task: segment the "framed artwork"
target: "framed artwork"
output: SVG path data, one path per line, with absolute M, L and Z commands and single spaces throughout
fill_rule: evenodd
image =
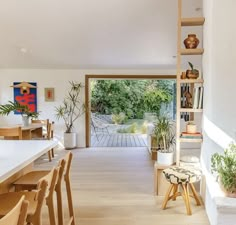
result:
M 16 101 L 20 103 L 22 105 L 27 105 L 29 108 L 31 112 L 37 112 L 37 83 L 35 82 L 13 82 L 13 86 L 14 101 Z M 16 111 L 15 110 L 14 114 L 20 114 L 20 112 Z
M 45 88 L 45 101 L 48 102 L 53 102 L 54 100 L 54 88 Z

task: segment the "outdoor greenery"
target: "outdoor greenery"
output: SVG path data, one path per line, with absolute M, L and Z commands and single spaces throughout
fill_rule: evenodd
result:
M 229 148 L 225 149 L 223 154 L 216 153 L 212 155 L 211 160 L 211 166 L 212 172 L 216 172 L 220 178 L 220 182 L 223 186 L 225 190 L 231 193 L 236 193 L 236 144 L 232 143 L 229 146 Z
M 173 98 L 173 81 L 167 80 L 97 80 L 93 81 L 91 86 L 92 92 L 91 103 L 92 111 L 97 112 L 103 114 L 113 114 L 118 115 L 123 112 L 128 118 L 136 118 L 140 119 L 143 118 L 144 112 L 155 112 L 158 116 L 159 114 L 162 103 L 170 103 Z

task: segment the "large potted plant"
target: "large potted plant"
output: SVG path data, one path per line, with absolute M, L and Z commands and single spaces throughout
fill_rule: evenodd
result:
M 228 197 L 232 197 L 236 198 L 236 144 L 232 143 L 231 143 L 228 148 L 224 150 L 223 154 L 216 153 L 212 155 L 211 160 L 211 169 L 213 173 L 216 172 L 218 176 L 218 180 L 222 189 Z
M 154 124 L 154 127 L 153 134 L 156 138 L 156 143 L 158 147 L 157 152 L 157 161 L 159 164 L 166 165 L 171 165 L 174 163 L 175 135 L 174 124 L 172 120 L 167 116 L 159 116 Z
M 82 83 L 75 82 L 71 81 L 72 82 L 69 82 L 71 87 L 70 88 L 64 99 L 62 104 L 55 108 L 56 112 L 56 117 L 59 119 L 63 119 L 65 124 L 66 129 L 64 135 L 64 145 L 65 149 L 72 149 L 76 147 L 76 134 L 73 129 L 74 128 L 74 124 L 77 119 L 84 114 L 85 110 L 85 105 L 83 101 L 82 103 L 81 96 L 81 90 L 83 87 Z
M 23 126 L 28 126 L 30 118 L 37 118 L 39 114 L 38 112 L 31 112 L 28 106 L 27 105 L 23 105 L 16 101 L 14 102 L 10 101 L 6 104 L 0 105 L 0 115 L 8 115 L 12 112 L 14 111 L 18 111 L 21 114 L 22 118 Z

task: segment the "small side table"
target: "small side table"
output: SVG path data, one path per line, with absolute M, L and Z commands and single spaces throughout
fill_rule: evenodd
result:
M 167 189 L 168 191 L 169 184 L 164 177 L 162 171 L 165 169 L 171 167 L 169 166 L 161 165 L 156 162 L 155 161 L 154 168 L 154 194 L 160 196 L 165 196 Z

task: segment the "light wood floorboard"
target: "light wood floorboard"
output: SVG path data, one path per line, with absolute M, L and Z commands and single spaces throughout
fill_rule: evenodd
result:
M 184 204 L 182 198 L 177 198 L 177 200 L 168 202 L 166 211 L 161 209 L 161 205 L 163 198 L 154 196 L 153 183 L 153 161 L 150 160 L 150 156 L 145 148 L 92 148 L 88 149 L 78 149 L 72 151 L 74 156 L 72 163 L 71 177 L 74 206 L 76 217 L 76 224 L 81 225 L 209 225 L 207 217 L 203 206 L 196 206 L 192 200 L 191 204 L 193 216 L 187 216 Z M 56 152 L 56 158 L 49 163 L 46 156 L 39 159 L 36 163 L 35 168 L 51 169 L 53 165 L 56 165 L 58 161 L 67 151 L 61 150 Z M 64 212 L 66 221 L 68 221 L 68 212 L 65 191 L 65 187 L 63 187 L 64 205 Z M 43 210 L 43 225 L 49 225 L 46 206 Z

